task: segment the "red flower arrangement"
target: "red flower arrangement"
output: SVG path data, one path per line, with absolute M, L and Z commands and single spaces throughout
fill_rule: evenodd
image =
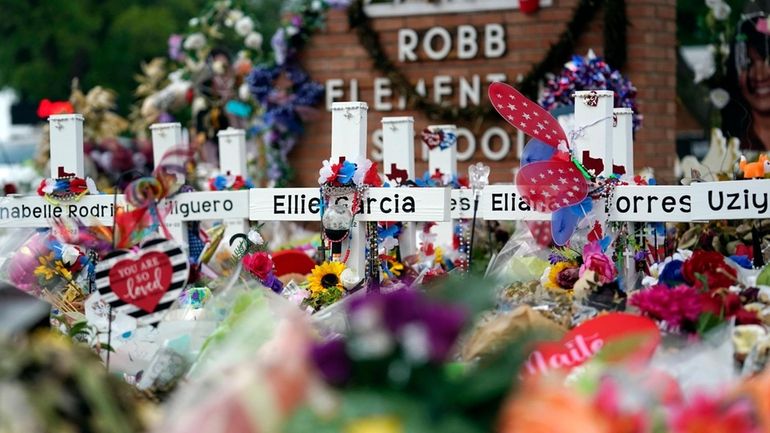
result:
M 708 289 L 713 290 L 715 289 L 726 288 L 736 283 L 737 271 L 726 263 L 723 255 L 715 251 L 696 250 L 690 258 L 684 262 L 682 269 L 682 274 L 686 282 L 692 285 L 696 288 L 704 288 L 704 278 Z

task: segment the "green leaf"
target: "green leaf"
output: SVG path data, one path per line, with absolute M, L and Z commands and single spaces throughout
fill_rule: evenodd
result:
M 68 333 L 69 337 L 75 337 L 81 334 L 85 334 L 89 333 L 89 326 L 87 322 L 83 321 L 84 322 L 78 322 L 73 325 L 70 329 Z
M 722 321 L 719 316 L 717 316 L 709 312 L 705 312 L 700 315 L 698 319 L 697 326 L 697 334 L 702 335 L 713 329 L 722 323 Z

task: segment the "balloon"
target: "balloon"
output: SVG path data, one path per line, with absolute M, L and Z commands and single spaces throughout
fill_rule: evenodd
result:
M 554 243 L 559 246 L 563 246 L 569 241 L 573 234 L 580 218 L 570 207 L 566 207 L 557 210 L 553 212 L 552 217 L 551 229 Z
M 551 159 L 551 158 L 557 149 L 537 139 L 534 138 L 529 140 L 524 148 L 521 158 L 521 167 L 533 162 L 544 161 Z

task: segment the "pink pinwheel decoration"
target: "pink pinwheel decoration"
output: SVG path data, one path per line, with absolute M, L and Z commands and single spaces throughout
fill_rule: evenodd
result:
M 537 242 L 542 245 L 549 244 L 551 240 L 558 245 L 564 245 L 573 234 L 581 215 L 585 213 L 584 201 L 587 197 L 589 184 L 581 171 L 572 160 L 569 150 L 567 136 L 557 120 L 537 104 L 528 99 L 514 88 L 503 83 L 495 82 L 489 86 L 489 97 L 498 113 L 510 124 L 533 138 L 527 145 L 533 149 L 524 160 L 516 178 L 517 187 L 521 196 L 533 210 L 543 212 L 553 212 L 551 225 L 548 229 L 551 233 L 550 238 L 543 236 L 544 228 L 542 224 L 530 224 L 529 226 Z M 554 151 L 547 151 L 549 145 Z

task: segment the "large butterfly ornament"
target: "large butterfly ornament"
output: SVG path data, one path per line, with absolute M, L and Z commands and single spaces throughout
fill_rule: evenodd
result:
M 550 231 L 553 242 L 557 245 L 565 245 L 572 236 L 579 222 L 591 210 L 591 199 L 588 195 L 589 191 L 589 183 L 585 172 L 572 157 L 567 136 L 557 120 L 537 104 L 531 101 L 514 88 L 503 83 L 495 82 L 489 86 L 489 97 L 496 110 L 506 121 L 532 138 L 525 147 L 521 159 L 521 166 L 516 178 L 517 188 L 522 199 L 535 211 L 552 213 L 550 228 L 542 223 L 532 222 L 528 224 L 536 241 L 542 245 L 549 245 L 551 240 L 546 234 Z

